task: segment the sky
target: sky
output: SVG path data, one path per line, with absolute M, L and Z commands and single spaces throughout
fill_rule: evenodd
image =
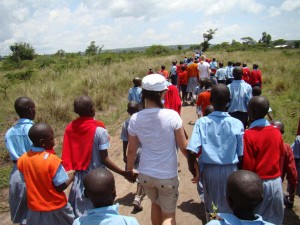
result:
M 300 0 L 163 0 L 0 0 L 0 56 L 11 54 L 9 46 L 19 42 L 29 43 L 35 50 L 36 54 L 53 54 L 61 49 L 67 52 L 74 52 L 85 51 L 92 40 L 99 46 L 103 45 L 103 49 L 129 48 L 156 45 L 171 45 L 200 44 L 203 40 L 203 33 L 210 29 L 218 29 L 210 43 L 215 44 L 226 42 L 230 42 L 234 39 L 241 42 L 242 37 L 251 37 L 257 41 L 262 37 L 262 32 L 266 32 L 272 36 L 272 40 L 280 39 L 291 40 L 300 40 Z

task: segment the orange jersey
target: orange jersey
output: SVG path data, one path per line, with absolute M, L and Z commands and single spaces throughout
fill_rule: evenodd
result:
M 166 70 L 160 70 L 158 73 L 164 76 L 166 80 L 167 78 L 168 80 L 169 74 L 170 73 Z
M 207 106 L 211 104 L 210 99 L 211 95 L 211 91 L 206 90 L 206 91 L 203 92 L 198 95 L 197 103 L 196 101 L 197 106 L 201 106 L 202 112 L 204 113 Z
M 51 211 L 59 209 L 63 207 L 67 204 L 67 200 L 66 196 L 64 192 L 59 192 L 56 190 L 52 181 L 58 169 L 62 162 L 60 158 L 53 154 L 51 154 L 45 151 L 39 152 L 34 152 L 31 150 L 19 157 L 17 164 L 19 169 L 24 176 L 25 181 L 27 190 L 27 200 L 28 208 L 34 211 Z
M 199 76 L 198 69 L 198 65 L 197 63 L 193 63 L 189 65 L 188 65 L 186 70 L 187 72 L 188 79 L 189 78 L 193 77 L 197 77 Z

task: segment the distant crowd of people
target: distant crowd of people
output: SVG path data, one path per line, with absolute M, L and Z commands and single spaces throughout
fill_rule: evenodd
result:
M 118 214 L 119 204 L 115 203 L 116 189 L 114 177 L 110 170 L 121 175 L 130 182 L 137 182 L 137 190 L 132 205 L 137 212 L 143 210 L 142 200 L 146 194 L 151 202 L 151 221 L 153 225 L 176 224 L 176 210 L 179 193 L 178 156 L 179 149 L 186 158 L 189 170 L 192 175 L 192 182 L 196 184 L 200 200 L 204 203 L 207 222 L 208 225 L 227 224 L 282 224 L 284 215 L 284 207 L 293 208 L 295 194 L 300 195 L 300 118 L 295 143 L 291 146 L 283 142 L 284 124 L 280 121 L 274 120 L 268 99 L 262 95 L 262 74 L 255 63 L 251 71 L 245 63 L 229 61 L 226 66 L 214 58 L 210 60 L 203 55 L 197 54 L 192 58 L 185 57 L 180 63 L 173 61 L 168 72 L 163 64 L 157 73 L 151 68 L 143 78 L 135 77 L 128 93 L 127 111 L 130 117 L 123 123 L 120 138 L 123 143 L 123 160 L 126 166 L 116 165 L 109 156 L 110 138 L 104 123 L 95 119 L 95 109 L 92 98 L 84 95 L 74 99 L 74 112 L 79 115 L 65 129 L 61 159 L 56 155 L 54 149 L 54 130 L 48 123 L 33 123 L 36 114 L 34 101 L 28 97 L 20 97 L 16 99 L 14 107 L 20 119 L 5 133 L 5 144 L 14 165 L 10 178 L 9 189 L 9 201 L 12 223 L 35 225 L 70 225 L 139 224 L 135 217 Z M 195 104 L 198 118 L 195 122 L 191 137 L 186 134 L 181 116 L 181 107 Z M 282 183 L 286 176 L 288 184 L 288 193 L 284 195 Z M 71 185 L 69 196 L 65 195 L 64 190 Z

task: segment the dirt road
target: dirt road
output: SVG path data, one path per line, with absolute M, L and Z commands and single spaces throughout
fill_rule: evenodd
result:
M 190 180 L 192 177 L 188 170 L 187 163 L 183 155 L 179 152 L 179 157 L 180 165 L 179 170 L 180 184 L 179 197 L 177 205 L 176 217 L 178 225 L 198 225 L 205 224 L 205 217 L 203 205 L 200 203 L 200 199 L 197 192 L 196 187 Z M 133 200 L 136 187 L 136 184 L 132 184 L 128 182 L 122 177 L 115 173 L 117 191 L 116 203 L 117 201 L 120 205 L 119 212 L 122 214 L 136 217 L 141 225 L 151 225 L 150 212 L 150 201 L 146 196 L 142 202 L 144 210 L 140 212 L 134 212 L 131 204 Z M 124 166 L 122 159 L 122 143 L 119 138 L 120 132 L 120 128 L 116 135 L 111 137 L 111 146 L 109 150 L 110 156 L 117 165 Z M 188 106 L 182 108 L 182 117 L 184 124 L 184 126 L 189 136 L 190 136 L 193 128 L 193 124 L 197 118 L 195 111 L 195 107 Z M 300 199 L 296 196 L 295 202 L 295 206 L 293 210 L 286 210 L 285 213 L 284 225 L 293 225 L 300 224 Z M 9 213 L 2 213 L 0 216 L 0 225 L 11 225 Z M 2 194 L 7 196 L 7 190 L 3 190 Z

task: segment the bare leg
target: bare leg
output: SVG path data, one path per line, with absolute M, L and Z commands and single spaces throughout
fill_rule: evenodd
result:
M 162 216 L 161 207 L 158 205 L 152 202 L 151 209 L 151 220 L 153 225 L 162 225 Z
M 172 213 L 168 213 L 162 212 L 162 225 L 174 225 L 176 224 L 175 213 L 176 212 Z

